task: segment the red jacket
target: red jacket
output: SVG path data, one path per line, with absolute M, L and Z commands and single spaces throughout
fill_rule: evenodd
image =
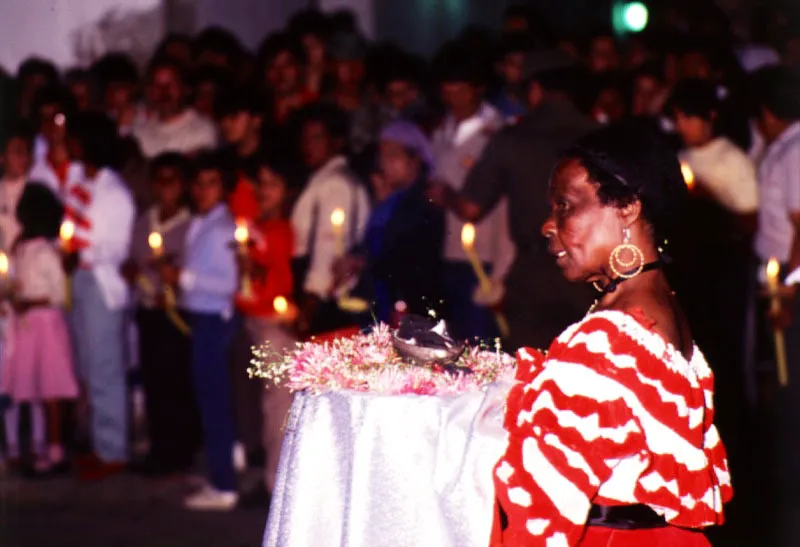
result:
M 274 315 L 273 300 L 280 295 L 290 299 L 293 291 L 293 283 L 291 265 L 293 250 L 293 233 L 289 221 L 284 219 L 259 221 L 254 224 L 255 231 L 252 236 L 253 244 L 250 250 L 250 257 L 254 265 L 254 270 L 251 276 L 253 295 L 253 300 L 243 300 L 238 294 L 236 303 L 238 310 L 245 315 L 262 317 Z

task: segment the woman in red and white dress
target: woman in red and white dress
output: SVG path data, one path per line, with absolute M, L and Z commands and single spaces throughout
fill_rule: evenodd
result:
M 541 230 L 567 279 L 593 283 L 602 293 L 586 318 L 564 331 L 545 353 L 525 348 L 518 352 L 517 382 L 507 397 L 505 425 L 510 437 L 506 450 L 494 469 L 497 503 L 491 546 L 606 546 L 689 547 L 710 545 L 700 530 L 723 522 L 723 503 L 731 499 L 732 491 L 725 451 L 713 421 L 713 374 L 699 349 L 694 345 L 687 322 L 661 268 L 660 243 L 686 192 L 676 158 L 652 135 L 631 125 L 608 126 L 582 138 L 568 151 L 552 175 L 550 193 L 553 212 Z

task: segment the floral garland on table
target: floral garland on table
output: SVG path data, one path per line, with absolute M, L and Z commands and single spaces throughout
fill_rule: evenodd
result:
M 418 366 L 407 363 L 398 355 L 393 346 L 393 330 L 385 324 L 379 324 L 370 332 L 322 343 L 313 340 L 298 344 L 297 349 L 282 355 L 272 350 L 268 343 L 255 349 L 250 375 L 278 384 L 283 384 L 293 391 L 305 390 L 313 394 L 342 390 L 387 394 L 449 395 L 478 390 L 495 381 L 512 381 L 514 376 L 515 358 L 500 351 L 499 341 L 494 351 L 481 347 L 467 347 L 454 365 L 472 372 L 446 372 L 438 365 Z

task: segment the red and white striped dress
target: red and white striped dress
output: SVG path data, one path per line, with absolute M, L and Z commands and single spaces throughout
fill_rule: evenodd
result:
M 692 530 L 723 523 L 723 504 L 733 496 L 725 450 L 713 422 L 713 374 L 701 352 L 696 347 L 689 362 L 650 327 L 644 318 L 617 311 L 602 311 L 591 314 L 562 333 L 545 354 L 525 348 L 518 352 L 517 383 L 508 394 L 505 423 L 509 436 L 508 448 L 493 470 L 498 504 L 491 546 L 538 546 L 555 547 L 609 545 L 613 535 L 613 545 L 682 546 L 709 545 L 703 535 Z M 664 517 L 671 526 L 647 530 L 619 530 L 585 525 L 592 503 L 605 506 L 645 504 Z M 501 508 L 507 519 L 505 530 L 500 527 Z

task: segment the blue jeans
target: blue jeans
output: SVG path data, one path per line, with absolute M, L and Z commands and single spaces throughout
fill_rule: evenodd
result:
M 478 286 L 478 280 L 469 262 L 444 262 L 443 269 L 443 293 L 447 310 L 447 318 L 450 334 L 456 339 L 478 339 L 490 344 L 500 334 L 493 313 L 490 309 L 474 304 L 472 298 L 473 293 Z
M 218 314 L 190 312 L 188 315 L 191 328 L 191 362 L 196 400 L 201 416 L 204 438 L 204 445 L 209 468 L 210 482 L 213 487 L 221 491 L 237 491 L 236 477 L 232 459 L 232 453 L 235 440 L 235 428 L 228 361 L 234 332 L 234 319 L 225 320 Z
M 79 373 L 86 389 L 91 410 L 91 433 L 94 451 L 105 462 L 120 462 L 128 459 L 128 408 L 124 351 L 125 338 L 124 323 L 125 309 L 111 309 L 107 307 L 93 273 L 88 270 L 76 270 L 72 281 L 73 305 L 70 318 L 75 344 Z

